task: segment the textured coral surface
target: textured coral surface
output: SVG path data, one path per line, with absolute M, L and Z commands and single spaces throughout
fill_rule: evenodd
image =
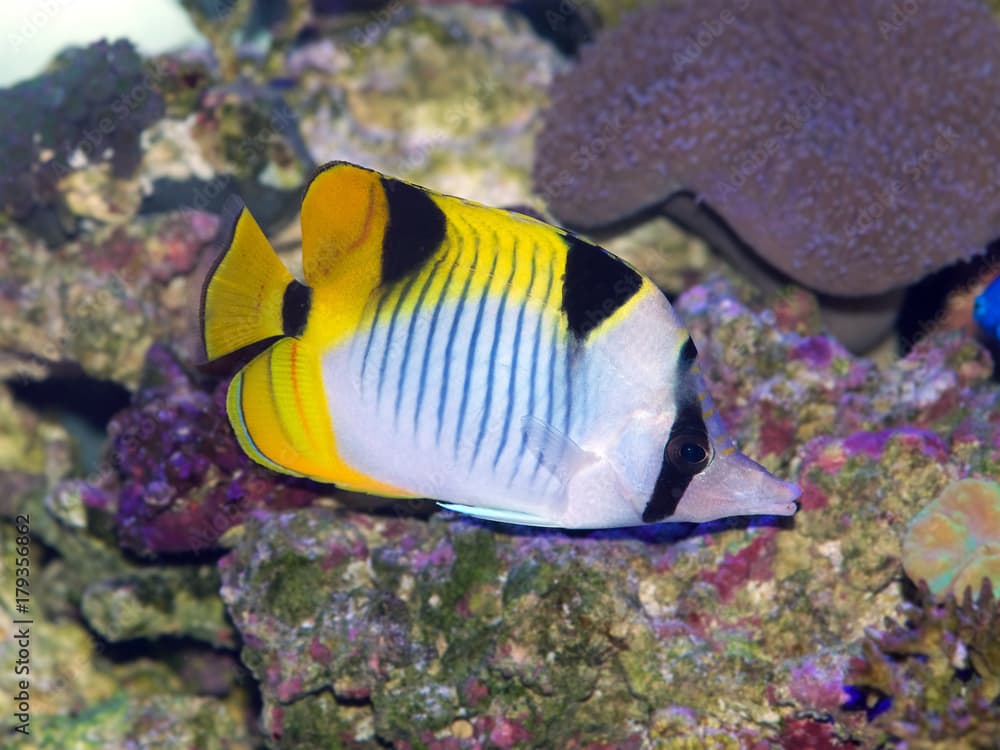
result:
M 690 0 L 649 4 L 583 50 L 578 66 L 552 84 L 552 102 L 536 151 L 535 185 L 560 221 L 591 228 L 629 216 L 684 188 L 705 199 L 746 242 L 778 269 L 811 288 L 835 295 L 871 295 L 914 282 L 930 271 L 981 251 L 1000 229 L 1000 186 L 996 121 L 1000 81 L 992 72 L 1000 63 L 1000 30 L 986 8 L 969 0 L 948 0 L 928 4 L 875 0 L 823 3 Z

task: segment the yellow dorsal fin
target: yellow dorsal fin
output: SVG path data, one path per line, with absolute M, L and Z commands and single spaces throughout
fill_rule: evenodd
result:
M 377 481 L 347 465 L 337 454 L 335 435 L 330 420 L 320 369 L 320 357 L 310 345 L 294 338 L 283 338 L 256 357 L 234 377 L 227 394 L 227 413 L 241 447 L 255 461 L 273 470 L 333 483 L 348 489 L 395 497 L 412 497 L 400 489 Z
M 323 321 L 322 330 L 311 330 L 312 340 L 320 350 L 338 344 L 354 333 L 362 320 L 367 304 L 377 292 L 421 272 L 428 262 L 439 256 L 446 246 L 447 220 L 435 194 L 423 188 L 349 163 L 335 162 L 320 169 L 307 188 L 301 211 L 304 276 L 309 286 L 317 291 L 314 299 L 316 316 Z
M 335 162 L 320 169 L 311 181 L 303 198 L 301 216 L 304 277 L 308 285 L 315 287 L 325 286 L 332 281 L 351 277 L 350 286 L 366 294 L 380 282 L 382 241 L 388 221 L 388 203 L 379 173 L 343 162 Z
M 266 339 L 283 335 L 282 309 L 285 290 L 294 279 L 276 254 L 254 218 L 242 203 L 234 203 L 230 209 L 232 213 L 231 232 L 222 244 L 224 249 L 207 277 L 202 296 L 202 334 L 208 360 L 214 360 Z

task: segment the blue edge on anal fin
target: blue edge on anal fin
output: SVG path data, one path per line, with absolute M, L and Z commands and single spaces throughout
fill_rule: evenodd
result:
M 529 513 L 509 510 L 472 506 L 454 503 L 437 502 L 439 506 L 447 510 L 486 520 L 506 523 L 555 528 L 560 525 Z

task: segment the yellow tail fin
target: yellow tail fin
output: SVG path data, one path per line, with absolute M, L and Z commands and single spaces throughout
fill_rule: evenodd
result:
M 264 340 L 286 334 L 283 318 L 286 291 L 293 282 L 300 287 L 278 257 L 257 223 L 245 206 L 239 205 L 233 209 L 237 212 L 228 243 L 207 277 L 203 291 L 201 320 L 204 345 L 208 360 L 214 360 Z

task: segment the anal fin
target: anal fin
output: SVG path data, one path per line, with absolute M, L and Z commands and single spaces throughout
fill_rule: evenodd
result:
M 344 462 L 337 452 L 335 431 L 330 419 L 323 383 L 318 352 L 306 342 L 292 337 L 281 339 L 251 361 L 233 379 L 227 395 L 227 413 L 241 446 L 257 462 L 276 471 L 336 484 L 347 489 L 392 497 L 414 497 L 412 493 L 382 482 L 355 469 Z
M 333 454 L 333 438 L 318 368 L 318 359 L 298 340 L 284 337 L 256 357 L 237 374 L 230 386 L 227 398 L 227 411 L 240 443 L 248 455 L 269 468 L 295 475 L 333 481 L 328 475 L 330 458 Z
M 438 502 L 439 506 L 447 510 L 486 520 L 507 523 L 543 527 L 560 527 L 555 522 L 527 512 L 443 502 Z

